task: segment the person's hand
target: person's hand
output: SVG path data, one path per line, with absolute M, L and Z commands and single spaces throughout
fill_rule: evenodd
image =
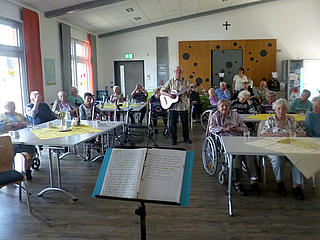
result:
M 39 105 L 41 102 L 41 98 L 40 94 L 39 94 L 35 96 L 35 105 Z

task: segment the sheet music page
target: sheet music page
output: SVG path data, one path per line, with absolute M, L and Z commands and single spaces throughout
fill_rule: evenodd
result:
M 137 193 L 139 188 L 139 184 L 141 177 L 143 166 L 144 161 L 147 149 L 143 148 L 144 149 L 113 149 L 108 166 L 107 171 L 102 188 L 100 194 L 104 196 L 108 196 L 126 198 L 137 198 Z
M 139 199 L 154 200 L 174 202 L 178 203 L 180 202 L 180 198 L 184 169 L 186 155 L 185 151 L 162 149 L 149 149 L 147 153 L 146 159 L 143 172 L 138 195 Z

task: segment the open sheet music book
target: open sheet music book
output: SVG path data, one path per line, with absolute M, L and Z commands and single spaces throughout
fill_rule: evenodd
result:
M 186 155 L 186 151 L 152 148 L 154 149 L 139 148 L 141 149 L 113 149 L 110 158 L 102 186 L 100 194 L 102 196 L 121 198 L 136 199 L 180 203 L 180 197 L 183 179 Z

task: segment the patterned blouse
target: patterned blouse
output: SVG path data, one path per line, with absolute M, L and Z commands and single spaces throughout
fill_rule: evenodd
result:
M 276 116 L 271 116 L 266 120 L 264 125 L 262 129 L 260 134 L 266 134 L 264 133 L 271 134 L 283 134 L 290 133 L 290 131 L 295 131 L 297 134 L 301 132 L 305 132 L 304 131 L 298 124 L 297 125 L 295 119 L 291 116 L 286 116 L 286 127 L 284 128 L 281 127 L 279 122 L 277 121 Z
M 212 116 L 211 120 L 210 121 L 209 132 L 218 134 L 222 136 L 241 136 L 243 131 L 247 131 L 248 129 L 238 113 L 232 111 L 228 111 L 230 112 L 226 118 L 220 111 L 216 111 Z M 223 128 L 225 128 L 232 125 L 236 125 L 241 131 L 236 131 L 232 132 L 228 131 L 223 131 Z

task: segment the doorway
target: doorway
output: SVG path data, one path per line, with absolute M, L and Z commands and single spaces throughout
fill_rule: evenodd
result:
M 219 87 L 220 81 L 222 81 L 226 82 L 228 90 L 232 93 L 232 85 L 234 76 L 238 73 L 238 69 L 243 66 L 243 50 L 212 50 L 211 54 L 212 58 L 212 86 L 217 87 Z M 219 76 L 219 73 L 224 73 L 224 76 L 222 77 Z
M 144 74 L 144 61 L 142 60 L 134 60 L 130 61 L 115 61 L 114 64 L 115 84 L 116 86 L 120 86 L 121 90 L 121 93 L 125 96 L 129 97 L 128 96 L 135 88 L 137 83 L 140 83 L 143 88 L 145 87 Z

